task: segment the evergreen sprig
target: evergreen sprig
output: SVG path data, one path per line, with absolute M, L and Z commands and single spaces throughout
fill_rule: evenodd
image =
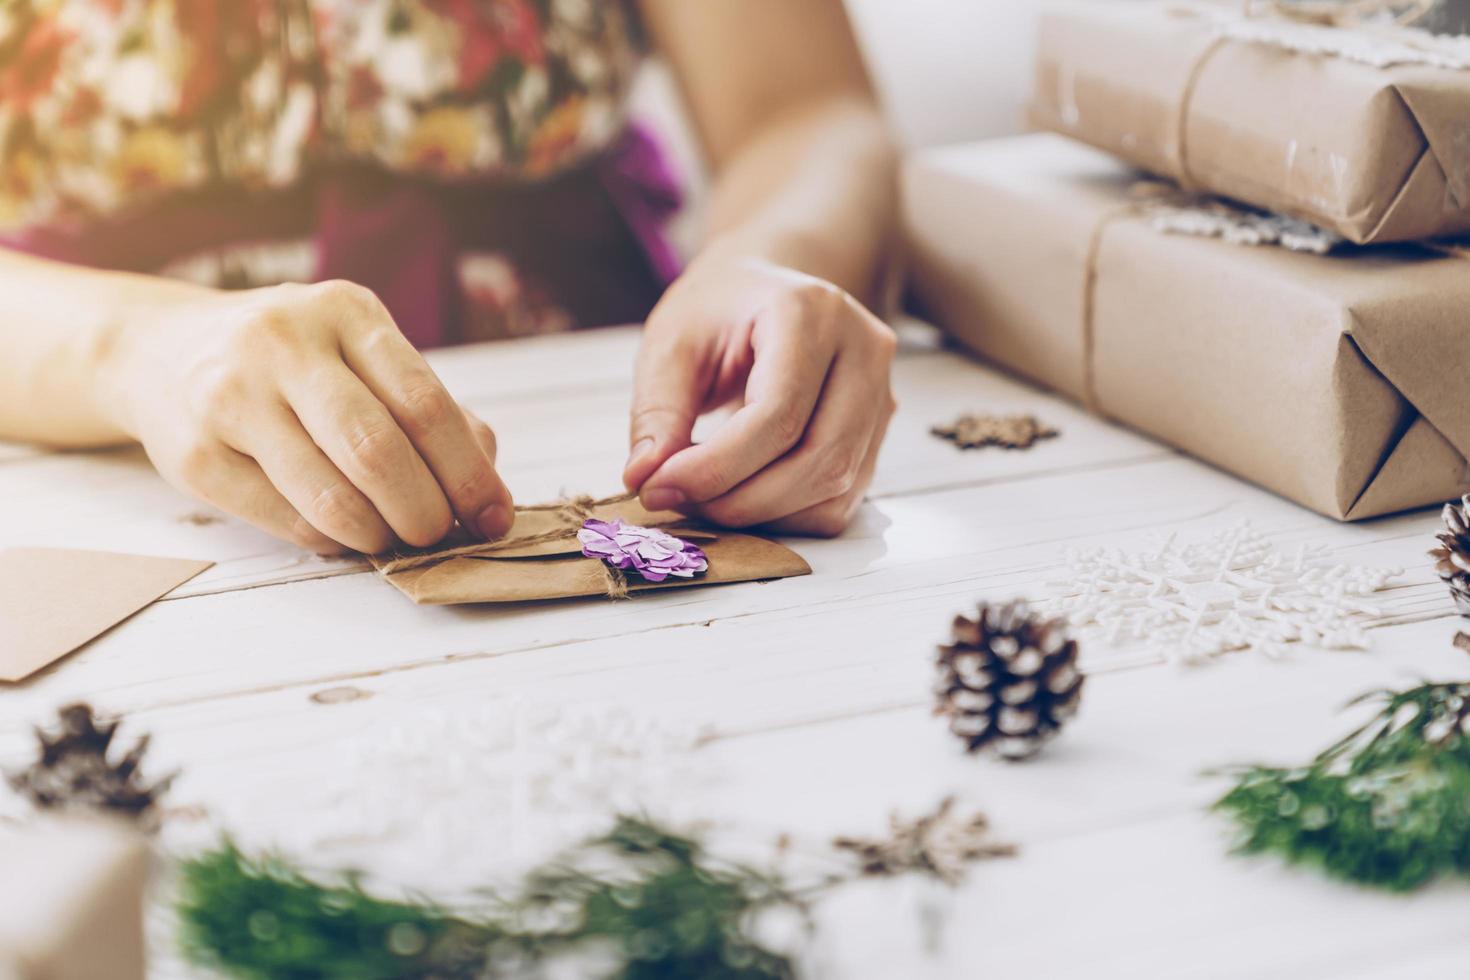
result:
M 549 929 L 524 931 L 538 950 L 554 954 L 595 941 L 610 944 L 625 964 L 613 975 L 631 980 L 716 977 L 742 980 L 794 977 L 794 969 L 788 958 L 764 948 L 748 931 L 753 912 L 779 907 L 799 909 L 802 905 L 777 876 L 746 866 L 711 860 L 699 842 L 638 818 L 620 817 L 610 833 L 581 846 L 567 858 L 531 872 L 512 908 L 518 922 L 561 922 Z
M 1409 891 L 1443 874 L 1470 874 L 1470 683 L 1426 683 L 1408 690 L 1372 692 L 1352 703 L 1381 699 L 1382 707 L 1373 719 L 1320 754 L 1306 767 L 1280 768 L 1257 765 L 1234 769 L 1235 784 L 1214 806 L 1231 816 L 1243 830 L 1237 850 L 1246 853 L 1275 853 L 1292 862 L 1318 866 L 1334 876 L 1396 891 Z
M 600 963 L 579 974 L 634 980 L 653 978 L 723 978 L 727 980 L 786 980 L 795 974 L 788 958 L 761 945 L 750 931 L 752 916 L 764 908 L 801 905 L 777 878 L 751 868 L 711 860 L 696 840 L 671 832 L 646 819 L 623 816 L 606 835 L 593 838 L 529 873 L 512 898 L 492 900 L 481 914 L 454 913 L 426 901 L 388 901 L 369 894 L 355 878 L 316 881 L 281 857 L 249 858 L 230 842 L 184 863 L 179 911 L 183 949 L 192 960 L 236 977 L 299 980 L 415 978 L 469 978 L 535 975 L 537 965 L 572 956 Z
M 342 980 L 349 978 L 474 977 L 488 947 L 501 935 L 490 921 L 463 920 L 427 902 L 391 901 L 370 895 L 355 876 L 345 875 L 333 882 L 314 881 L 281 856 L 247 856 L 229 839 L 218 847 L 182 863 L 178 907 L 181 945 L 188 959 L 233 976 L 255 980 Z

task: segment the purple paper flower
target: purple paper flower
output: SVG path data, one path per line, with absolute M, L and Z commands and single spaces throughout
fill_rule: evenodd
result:
M 671 575 L 682 578 L 690 578 L 708 568 L 707 558 L 703 551 L 694 545 L 658 529 L 623 523 L 620 519 L 609 522 L 590 519 L 585 521 L 577 536 L 586 557 L 598 558 L 619 569 L 636 571 L 647 582 L 661 582 Z

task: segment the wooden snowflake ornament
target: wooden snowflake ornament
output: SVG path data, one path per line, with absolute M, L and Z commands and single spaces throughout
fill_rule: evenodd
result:
M 930 431 L 933 435 L 950 440 L 963 449 L 997 446 L 1009 449 L 1022 449 L 1031 447 L 1035 442 L 1057 436 L 1058 430 L 1042 424 L 1032 415 L 997 416 L 982 414 L 965 414 L 949 425 L 934 426 Z

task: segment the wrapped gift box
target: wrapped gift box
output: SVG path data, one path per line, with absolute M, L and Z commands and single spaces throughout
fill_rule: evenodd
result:
M 17 828 L 0 828 L 0 977 L 17 980 L 138 980 L 144 977 L 143 903 L 149 867 L 149 851 L 139 835 L 121 823 L 103 819 L 57 818 Z
M 1470 41 L 1401 28 L 1337 28 L 1294 23 L 1275 16 L 1245 17 L 1238 2 L 1226 5 L 1149 1 L 1133 3 L 1067 3 L 1048 8 L 1040 25 L 1033 121 L 1040 127 L 1072 136 L 1176 181 L 1319 224 L 1357 243 L 1413 240 L 1470 231 Z
M 905 223 L 914 292 L 927 314 L 975 352 L 1112 417 L 1334 518 L 1357 519 L 1442 501 L 1470 489 L 1465 452 L 1470 446 L 1470 258 L 1412 245 L 1353 248 L 1323 256 L 1164 232 L 1135 192 L 1138 174 L 1104 154 L 1057 135 L 1039 135 L 919 152 L 904 167 Z

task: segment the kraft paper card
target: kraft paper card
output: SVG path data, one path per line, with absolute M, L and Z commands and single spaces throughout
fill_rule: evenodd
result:
M 619 497 L 596 500 L 583 497 L 557 503 L 518 508 L 513 528 L 498 541 L 477 543 L 451 540 L 434 549 L 371 557 L 374 567 L 393 585 L 418 604 L 495 603 L 596 596 L 620 598 L 629 593 L 694 586 L 783 578 L 810 574 L 810 567 L 798 554 L 779 544 L 761 537 L 700 526 L 676 512 L 649 512 L 635 499 Z M 708 569 L 692 578 L 670 577 L 661 582 L 642 581 L 634 571 L 623 575 L 599 559 L 584 556 L 576 533 L 588 518 L 658 528 L 696 545 L 707 557 Z
M 143 980 L 145 973 L 144 908 L 151 858 L 147 845 L 137 833 L 114 819 L 47 818 L 18 829 L 0 829 L 0 975 L 22 980 Z
M 917 152 L 904 173 L 905 224 L 913 290 L 924 311 L 971 350 L 1089 407 L 1333 518 L 1353 520 L 1440 502 L 1470 490 L 1470 403 L 1464 381 L 1470 374 L 1470 257 L 1413 245 L 1344 247 L 1325 255 L 1164 232 L 1136 193 L 1139 174 L 1107 155 L 1058 135 L 1038 135 Z
M 93 639 L 173 589 L 212 566 L 213 562 L 67 549 L 13 548 L 0 550 L 0 662 L 0 681 L 16 683 Z
M 1470 231 L 1470 146 L 1464 122 L 1470 114 L 1470 42 L 1413 29 L 1371 25 L 1327 26 L 1297 22 L 1282 14 L 1285 4 L 1229 4 L 1151 0 L 1106 3 L 1073 1 L 1048 6 L 1040 23 L 1032 119 L 1037 126 L 1079 139 L 1185 185 L 1307 220 L 1357 243 L 1406 241 Z

